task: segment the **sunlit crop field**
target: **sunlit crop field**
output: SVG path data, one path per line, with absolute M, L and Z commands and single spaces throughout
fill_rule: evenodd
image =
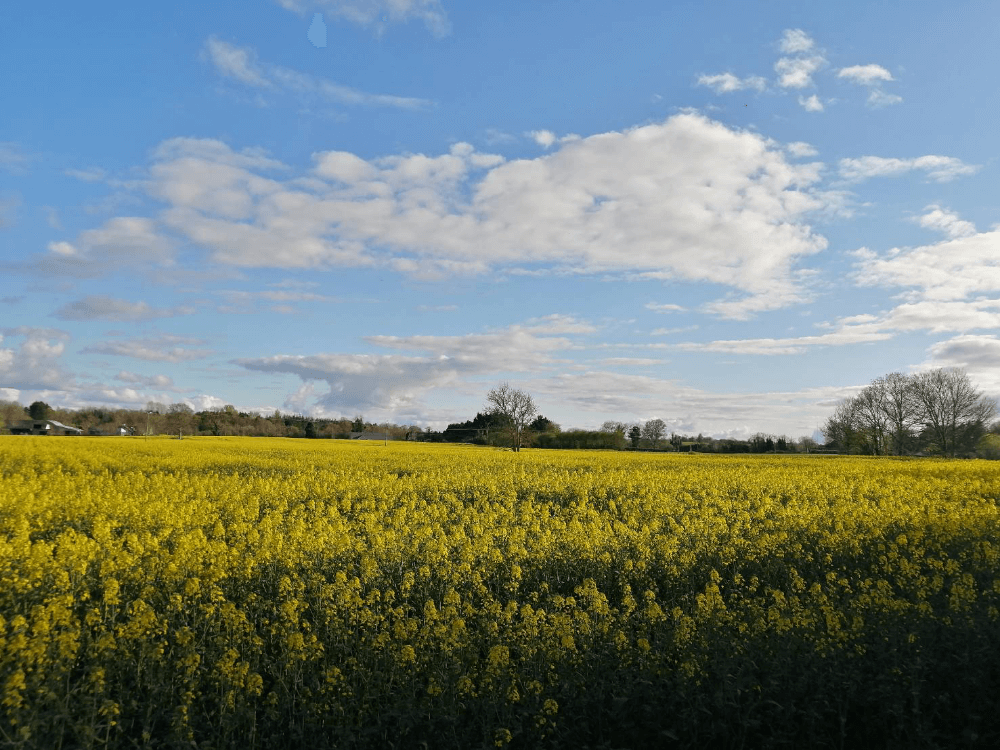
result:
M 449 747 L 939 747 L 1000 745 L 1000 544 L 1000 464 L 978 461 L 900 460 L 830 457 L 738 457 L 598 452 L 508 451 L 458 446 L 235 438 L 165 439 L 4 437 L 0 447 L 0 747 Z

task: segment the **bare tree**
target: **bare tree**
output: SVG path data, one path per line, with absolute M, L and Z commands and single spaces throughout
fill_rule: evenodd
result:
M 857 446 L 861 427 L 855 399 L 850 398 L 838 403 L 833 415 L 829 417 L 822 429 L 825 444 L 835 444 L 840 452 L 849 452 Z
M 665 433 L 666 425 L 662 419 L 657 418 L 647 421 L 642 428 L 642 437 L 649 441 L 652 447 L 657 447 L 660 440 Z
M 886 437 L 889 425 L 885 410 L 885 395 L 884 382 L 878 379 L 862 390 L 854 400 L 855 404 L 855 414 L 859 424 L 861 441 L 866 453 L 873 455 L 882 455 L 886 453 Z
M 503 419 L 505 430 L 509 436 L 512 450 L 516 452 L 520 450 L 524 432 L 536 414 L 537 409 L 530 395 L 523 391 L 513 388 L 508 383 L 504 382 L 488 392 L 486 409 L 487 413 L 499 416 Z
M 879 383 L 882 396 L 882 409 L 887 422 L 892 442 L 892 449 L 896 455 L 903 455 L 912 439 L 912 429 L 918 419 L 918 407 L 914 394 L 913 379 L 899 372 L 893 372 L 874 382 Z
M 969 450 L 986 431 L 988 423 L 996 415 L 996 403 L 986 397 L 974 387 L 964 370 L 953 368 L 940 368 L 915 375 L 913 379 L 913 391 L 920 420 L 937 449 L 948 456 L 954 456 L 959 449 Z
M 612 433 L 619 433 L 624 436 L 628 430 L 628 425 L 624 422 L 609 420 L 603 423 L 600 429 L 601 432 Z

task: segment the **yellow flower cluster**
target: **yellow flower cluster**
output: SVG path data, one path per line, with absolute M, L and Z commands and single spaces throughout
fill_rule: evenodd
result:
M 999 719 L 985 706 L 1000 674 L 1000 465 L 978 461 L 896 460 L 862 458 L 665 455 L 527 450 L 517 454 L 487 448 L 275 439 L 205 438 L 183 440 L 0 438 L 0 747 L 266 746 L 385 746 L 480 747 L 602 744 L 812 744 L 818 735 L 888 744 L 865 727 L 878 726 L 898 744 L 932 743 L 949 732 L 987 733 Z

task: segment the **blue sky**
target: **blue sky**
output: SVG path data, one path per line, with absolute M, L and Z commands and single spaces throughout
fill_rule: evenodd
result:
M 50 4 L 7 11 L 0 39 L 0 97 L 0 397 L 65 406 L 144 406 L 148 400 L 383 420 L 437 427 L 473 416 L 489 388 L 504 379 L 532 393 L 542 413 L 568 428 L 661 417 L 672 431 L 743 437 L 759 430 L 794 436 L 813 434 L 839 400 L 886 372 L 959 365 L 990 395 L 1000 396 L 1000 168 L 996 157 L 995 36 L 1000 10 L 994 3 L 608 2 L 458 3 L 441 0 L 282 0 L 211 4 L 173 3 Z

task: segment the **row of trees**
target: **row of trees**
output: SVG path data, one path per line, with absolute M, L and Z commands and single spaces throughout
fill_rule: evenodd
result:
M 823 428 L 826 444 L 843 452 L 877 455 L 906 455 L 918 453 L 935 453 L 949 456 L 974 455 L 990 429 L 990 422 L 996 415 L 996 402 L 977 389 L 962 369 L 940 368 L 910 375 L 895 372 L 876 379 L 856 396 L 840 402 Z
M 55 408 L 39 400 L 26 407 L 15 401 L 0 401 L 0 432 L 24 419 L 50 419 L 82 428 L 85 434 L 117 434 L 118 428 L 124 426 L 135 434 L 143 434 L 148 430 L 152 434 L 314 438 L 348 438 L 352 432 L 376 432 L 387 435 L 390 440 L 416 439 L 424 432 L 423 428 L 413 425 L 377 424 L 366 421 L 360 416 L 350 419 L 324 419 L 295 414 L 284 414 L 277 410 L 271 415 L 239 411 L 232 405 L 197 412 L 185 403 L 166 404 L 148 401 L 143 409 L 88 408 L 77 410 Z
M 560 426 L 539 414 L 531 395 L 504 382 L 488 392 L 484 410 L 467 422 L 450 424 L 443 432 L 427 432 L 418 426 L 368 423 L 360 416 L 353 419 L 321 419 L 277 412 L 269 416 L 238 411 L 232 406 L 197 412 L 185 404 L 147 403 L 144 410 L 81 409 L 77 411 L 54 409 L 40 400 L 25 408 L 16 402 L 0 402 L 0 429 L 22 419 L 53 419 L 83 428 L 85 433 L 112 432 L 122 425 L 139 434 L 146 432 L 192 435 L 226 435 L 325 438 L 348 438 L 352 432 L 377 432 L 397 441 L 401 439 L 505 445 L 518 452 L 522 447 L 640 449 L 735 453 L 812 452 L 822 449 L 833 452 L 878 455 L 940 454 L 1000 458 L 1000 422 L 990 425 L 997 412 L 996 403 L 976 388 L 963 370 L 942 368 L 908 376 L 897 372 L 878 378 L 854 397 L 840 402 L 824 426 L 825 445 L 821 448 L 810 437 L 792 438 L 758 433 L 746 440 L 667 434 L 667 425 L 661 418 L 632 423 L 607 420 L 598 431 L 561 431 Z
M 776 435 L 759 432 L 744 440 L 732 438 L 715 438 L 701 434 L 688 435 L 672 432 L 667 437 L 665 421 L 657 418 L 649 421 L 627 423 L 613 420 L 604 422 L 600 429 L 602 433 L 619 435 L 623 447 L 627 446 L 637 450 L 693 451 L 716 453 L 811 453 L 821 449 L 812 437 L 804 436 L 794 440 L 786 435 Z

